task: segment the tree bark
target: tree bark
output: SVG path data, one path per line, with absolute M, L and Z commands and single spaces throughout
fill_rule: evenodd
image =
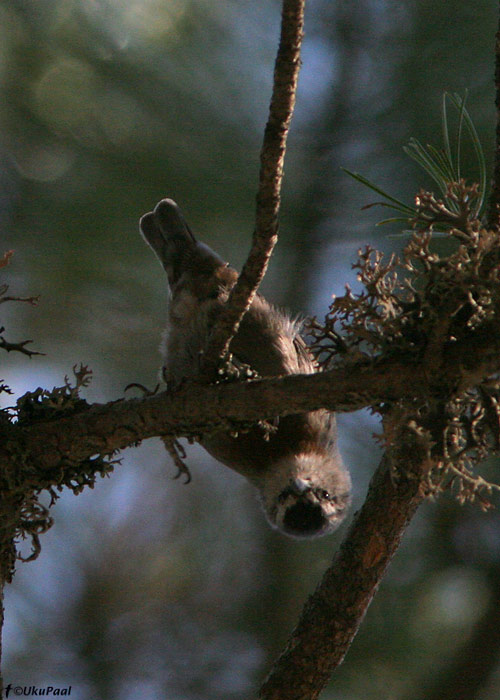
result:
M 237 331 L 244 315 L 250 306 L 264 275 L 278 237 L 278 222 L 287 138 L 295 104 L 296 93 L 300 64 L 300 55 L 303 33 L 305 0 L 283 0 L 280 41 L 274 69 L 273 90 L 260 157 L 259 185 L 256 200 L 256 224 L 250 252 L 227 302 L 214 327 L 203 361 L 202 375 L 212 380 L 221 358 L 228 353 L 231 340 Z
M 421 481 L 432 466 L 429 441 L 416 432 L 405 430 L 396 448 L 389 449 L 372 479 L 365 502 L 358 513 L 339 551 L 315 592 L 306 603 L 300 619 L 285 648 L 262 687 L 259 696 L 259 700 L 315 700 L 328 681 L 332 672 L 343 660 L 357 632 L 369 605 L 412 517 L 426 494 Z
M 325 408 L 334 411 L 351 411 L 384 403 L 464 391 L 500 368 L 500 322 L 492 322 L 458 342 L 448 343 L 443 350 L 444 363 L 429 370 L 425 363 L 399 357 L 385 359 L 311 375 L 297 375 L 215 385 L 190 383 L 173 393 L 165 392 L 151 397 L 115 401 L 107 404 L 94 404 L 87 409 L 69 416 L 36 423 L 26 427 L 15 424 L 3 427 L 4 438 L 0 446 L 0 469 L 12 469 L 12 459 L 19 469 L 18 478 L 22 479 L 22 468 L 16 455 L 21 454 L 30 474 L 35 464 L 40 470 L 62 469 L 66 465 L 73 466 L 95 454 L 107 455 L 153 436 L 171 435 L 192 437 L 225 427 L 230 430 L 244 429 L 245 424 L 277 416 Z

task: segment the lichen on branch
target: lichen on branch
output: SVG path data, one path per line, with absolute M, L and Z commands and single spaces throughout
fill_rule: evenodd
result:
M 112 472 L 117 460 L 112 459 L 112 455 L 95 454 L 83 460 L 73 462 L 63 457 L 58 464 L 49 469 L 43 469 L 26 456 L 20 432 L 24 428 L 85 412 L 90 406 L 79 394 L 81 388 L 88 386 L 92 373 L 86 366 L 73 367 L 74 384 L 65 376 L 64 384 L 51 390 L 39 388 L 20 397 L 13 408 L 0 410 L 0 434 L 3 451 L 7 450 L 10 457 L 0 475 L 0 491 L 2 495 L 2 523 L 0 529 L 0 561 L 1 573 L 5 580 L 10 581 L 14 572 L 16 558 L 26 561 L 36 558 L 40 551 L 40 536 L 54 524 L 48 512 L 63 489 L 68 487 L 75 494 L 80 493 L 86 486 L 93 487 L 98 476 L 107 476 Z M 19 542 L 28 538 L 31 543 L 31 552 L 27 557 L 19 554 L 18 549 Z M 50 495 L 49 506 L 44 505 L 39 498 L 44 491 Z
M 399 415 L 398 420 L 415 421 L 429 432 L 434 445 L 433 458 L 437 466 L 429 476 L 429 491 L 435 493 L 456 483 L 460 501 L 477 499 L 484 508 L 491 504 L 485 494 L 498 487 L 475 473 L 476 467 L 491 451 L 498 451 L 500 444 L 500 382 L 497 375 L 478 377 L 477 386 L 463 388 L 459 371 L 452 374 L 446 371 L 449 352 L 483 330 L 487 331 L 498 319 L 500 300 L 498 234 L 484 227 L 476 215 L 477 186 L 460 181 L 448 184 L 448 199 L 452 198 L 457 206 L 450 210 L 448 202 L 428 192 L 420 192 L 416 198 L 417 215 L 413 222 L 414 230 L 401 256 L 392 255 L 387 259 L 379 252 L 369 247 L 359 253 L 359 259 L 353 266 L 363 287 L 355 294 L 347 285 L 345 294 L 334 299 L 324 321 L 311 320 L 309 327 L 314 349 L 323 368 L 371 365 L 381 358 L 399 357 L 422 366 L 424 372 L 437 376 L 432 393 L 426 400 L 405 398 L 399 401 L 399 410 L 394 413 L 395 405 L 387 402 L 374 407 L 384 414 Z M 447 252 L 439 252 L 433 227 L 444 222 L 450 227 L 445 241 L 440 235 L 440 248 Z M 391 443 L 391 436 L 386 427 L 385 440 Z

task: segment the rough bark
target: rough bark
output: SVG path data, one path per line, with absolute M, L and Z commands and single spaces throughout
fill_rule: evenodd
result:
M 428 372 L 425 365 L 400 358 L 391 358 L 356 368 L 336 369 L 313 375 L 298 375 L 219 385 L 187 384 L 175 393 L 166 392 L 150 397 L 117 401 L 102 405 L 96 404 L 74 415 L 36 423 L 28 427 L 10 426 L 0 447 L 0 464 L 6 466 L 22 446 L 24 463 L 33 463 L 43 470 L 63 468 L 64 463 L 73 465 L 97 453 L 108 454 L 154 436 L 162 435 L 193 436 L 224 426 L 235 430 L 239 424 L 287 414 L 324 408 L 337 411 L 351 411 L 387 402 L 433 395 L 444 390 L 463 390 L 500 368 L 500 335 L 492 326 L 491 333 L 484 330 L 472 334 L 460 343 L 454 343 L 443 353 L 447 366 L 436 367 L 434 372 Z
M 221 357 L 227 354 L 231 340 L 237 331 L 242 318 L 250 306 L 265 273 L 268 263 L 277 240 L 278 224 L 287 136 L 294 109 L 300 62 L 300 52 L 303 34 L 305 0 L 283 0 L 280 42 L 275 64 L 272 97 L 260 157 L 259 183 L 256 201 L 256 223 L 251 249 L 234 288 L 231 293 L 227 303 L 214 328 L 204 358 L 203 375 L 212 379 Z
M 339 551 L 315 592 L 307 601 L 300 619 L 284 650 L 261 689 L 259 699 L 264 700 L 315 700 L 328 681 L 332 672 L 342 661 L 354 638 L 388 565 L 397 549 L 408 524 L 425 495 L 421 486 L 423 477 L 430 467 L 430 446 L 426 440 L 410 430 L 398 442 L 397 450 L 389 450 L 371 481 L 366 499 L 355 519 Z

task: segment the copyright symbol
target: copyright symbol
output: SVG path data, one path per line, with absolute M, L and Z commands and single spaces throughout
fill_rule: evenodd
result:
M 13 693 L 18 696 L 23 694 L 23 688 L 19 686 L 15 686 L 13 689 Z

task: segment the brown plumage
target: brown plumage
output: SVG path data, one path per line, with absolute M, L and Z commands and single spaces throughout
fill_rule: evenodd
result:
M 335 415 L 325 409 L 277 418 L 277 429 L 268 435 L 258 426 L 235 437 L 222 430 L 203 437 L 200 441 L 204 448 L 219 461 L 242 474 L 257 487 L 267 516 L 271 524 L 287 534 L 298 537 L 313 537 L 332 531 L 343 519 L 350 501 L 350 479 L 338 451 Z M 170 291 L 167 324 L 163 342 L 164 362 L 163 375 L 169 385 L 174 386 L 185 378 L 194 378 L 199 371 L 200 353 L 205 348 L 213 324 L 237 278 L 237 273 L 207 246 L 196 240 L 177 205 L 171 199 L 164 199 L 150 212 L 142 217 L 140 224 L 142 234 L 155 252 L 167 273 Z M 262 377 L 315 372 L 317 368 L 313 357 L 300 335 L 300 325 L 257 294 L 229 349 L 236 361 L 247 364 Z

